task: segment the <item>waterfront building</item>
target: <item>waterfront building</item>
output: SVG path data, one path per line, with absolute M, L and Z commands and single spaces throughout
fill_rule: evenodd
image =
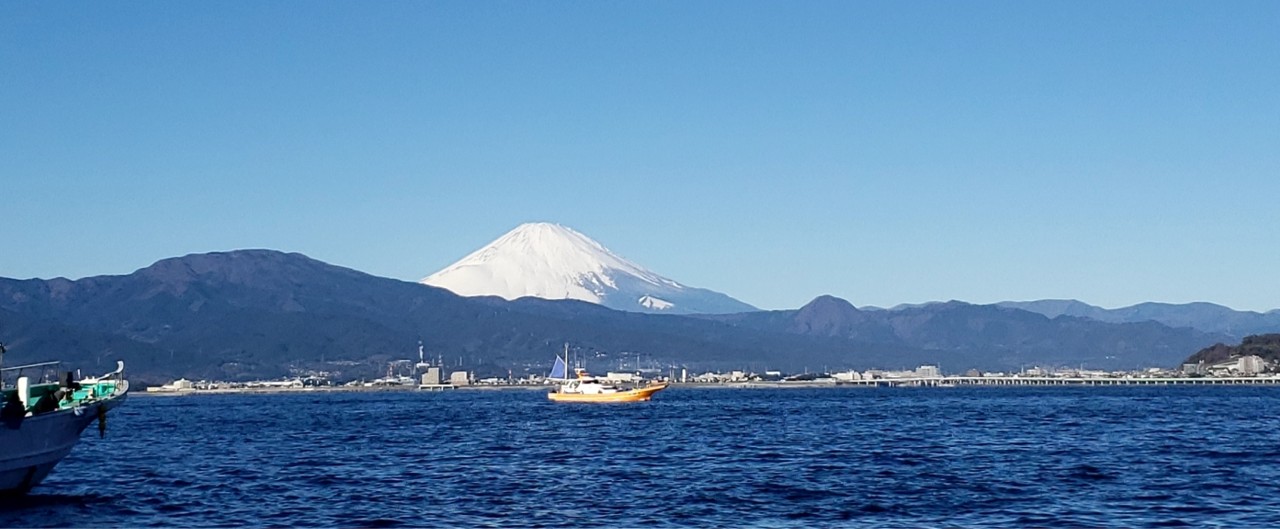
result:
M 915 370 L 914 375 L 917 377 L 938 377 L 942 376 L 939 366 L 933 365 L 921 365 Z
M 432 367 L 427 367 L 425 372 L 421 377 L 421 384 L 426 385 L 438 385 L 442 384 L 442 379 L 441 368 L 437 366 L 430 366 Z
M 1267 366 L 1266 361 L 1259 356 L 1255 355 L 1249 355 L 1238 358 L 1236 369 L 1239 374 L 1247 376 L 1256 375 L 1266 370 Z
M 1255 376 L 1265 371 L 1269 368 L 1269 364 L 1262 358 L 1256 355 L 1249 355 L 1240 357 L 1233 358 L 1206 366 L 1205 369 L 1209 374 L 1216 376 Z
M 146 392 L 169 392 L 190 391 L 194 391 L 195 387 L 194 383 L 191 381 L 183 378 L 157 387 L 151 387 L 147 388 Z
M 636 373 L 618 372 L 607 372 L 603 379 L 608 382 L 619 383 L 634 383 L 639 381 L 640 377 Z
M 454 386 L 465 386 L 470 384 L 471 377 L 469 372 L 465 371 L 456 371 L 451 373 L 449 383 Z
M 851 371 L 836 373 L 831 377 L 838 381 L 849 381 L 862 380 L 862 375 L 856 371 L 850 370 Z

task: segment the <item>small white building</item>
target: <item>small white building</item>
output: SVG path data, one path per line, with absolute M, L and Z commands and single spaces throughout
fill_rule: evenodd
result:
M 620 372 L 607 372 L 603 378 L 605 381 L 619 383 L 633 383 L 638 382 L 640 377 L 636 373 Z
M 442 384 L 441 375 L 441 368 L 436 366 L 432 366 L 427 368 L 420 378 L 420 383 L 424 385 L 438 385 Z
M 849 371 L 836 373 L 831 376 L 838 381 L 853 381 L 862 380 L 862 376 L 859 372 L 852 370 Z
M 178 379 L 178 380 L 156 387 L 151 387 L 147 388 L 146 392 L 168 392 L 191 391 L 195 391 L 194 383 L 186 379 Z
M 450 374 L 449 384 L 456 386 L 463 386 L 470 385 L 471 380 L 470 373 L 466 371 L 455 371 Z
M 942 376 L 940 369 L 937 365 L 920 365 L 915 371 L 915 375 L 918 377 L 932 377 L 934 378 Z

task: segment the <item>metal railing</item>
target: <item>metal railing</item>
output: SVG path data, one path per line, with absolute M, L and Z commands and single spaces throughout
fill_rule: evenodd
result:
M 8 367 L 0 368 L 0 389 L 10 388 L 15 386 L 18 378 L 26 376 L 35 384 L 57 382 L 61 378 L 61 361 L 51 361 Z M 32 376 L 32 371 L 38 370 L 38 376 Z
M 61 360 L 45 362 L 0 368 L 0 389 L 8 389 L 16 387 L 17 379 L 26 376 L 32 384 L 62 383 L 64 372 L 61 368 L 62 364 Z M 72 374 L 71 380 L 80 383 L 93 383 L 107 381 L 114 382 L 117 388 L 124 387 L 124 361 L 117 361 L 117 366 L 115 370 L 97 377 L 89 377 L 81 379 L 78 372 Z
M 79 381 L 82 384 L 94 384 L 106 381 L 110 381 L 114 383 L 113 388 L 113 394 L 119 393 L 123 390 L 127 390 L 127 383 L 124 378 L 124 362 L 118 360 L 116 369 L 103 375 L 96 377 L 88 377 Z M 111 395 L 103 395 L 104 398 Z

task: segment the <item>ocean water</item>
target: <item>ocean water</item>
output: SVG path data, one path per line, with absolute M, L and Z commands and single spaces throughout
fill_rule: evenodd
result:
M 1123 388 L 669 389 L 647 403 L 611 405 L 552 404 L 537 391 L 458 391 L 446 393 L 334 393 L 134 397 L 110 416 L 105 440 L 91 426 L 76 449 L 32 495 L 0 504 L 0 527 L 362 526 L 501 527 L 1073 527 L 1280 526 L 1280 388 L 1218 387 Z

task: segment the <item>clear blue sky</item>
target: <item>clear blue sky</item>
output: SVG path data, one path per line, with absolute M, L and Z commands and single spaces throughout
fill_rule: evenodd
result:
M 417 281 L 525 221 L 553 221 L 575 228 L 650 269 L 684 283 L 718 290 L 764 308 L 794 308 L 825 292 L 865 306 L 953 299 L 980 302 L 1071 297 L 1110 308 L 1145 301 L 1210 301 L 1250 310 L 1280 308 L 1280 1 L 879 2 L 259 2 L 0 2 L 0 276 L 22 278 L 129 273 L 164 257 L 241 248 L 276 248 L 385 276 Z

